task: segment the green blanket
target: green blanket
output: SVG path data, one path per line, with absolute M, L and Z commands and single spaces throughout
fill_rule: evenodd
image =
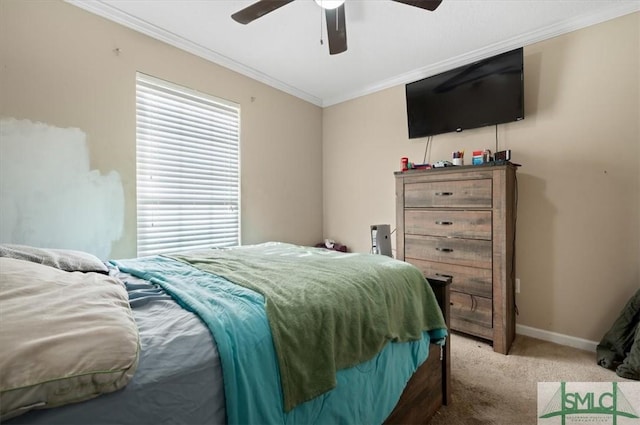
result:
M 609 330 L 605 334 L 597 347 L 597 361 L 599 365 L 608 369 L 615 370 L 617 375 L 627 379 L 640 380 L 640 289 L 629 300 Z
M 234 283 L 253 290 L 263 295 L 279 364 L 286 411 L 335 387 L 337 370 L 350 367 L 372 358 L 389 341 L 407 341 L 421 338 L 423 332 L 445 328 L 444 320 L 433 293 L 421 272 L 410 264 L 379 255 L 351 254 L 279 243 L 268 243 L 259 245 L 226 249 L 217 249 L 172 256 L 197 268 L 223 277 Z

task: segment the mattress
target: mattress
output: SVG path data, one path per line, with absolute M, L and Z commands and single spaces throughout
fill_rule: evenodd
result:
M 138 367 L 130 383 L 123 389 L 86 402 L 68 405 L 52 409 L 34 410 L 5 423 L 11 424 L 58 424 L 62 425 L 111 424 L 226 424 L 225 405 L 219 355 L 209 331 L 196 315 L 182 308 L 160 288 L 146 281 L 120 273 L 119 278 L 125 282 L 135 320 L 138 326 L 141 348 Z

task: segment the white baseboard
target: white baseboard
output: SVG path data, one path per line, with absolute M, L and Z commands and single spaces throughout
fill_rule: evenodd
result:
M 571 336 L 549 331 L 516 324 L 516 333 L 534 338 L 567 346 L 592 352 L 595 352 L 598 342 L 588 340 Z

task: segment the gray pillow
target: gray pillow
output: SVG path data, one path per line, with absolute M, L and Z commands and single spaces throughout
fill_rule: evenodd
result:
M 53 267 L 65 271 L 95 272 L 108 274 L 109 270 L 105 263 L 95 256 L 89 253 L 74 250 L 52 249 L 39 248 L 25 245 L 3 244 L 0 247 L 0 257 L 5 257 L 27 261 Z

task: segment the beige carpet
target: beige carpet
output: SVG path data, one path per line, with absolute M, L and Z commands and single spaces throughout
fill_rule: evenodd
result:
M 605 382 L 626 380 L 617 376 L 614 372 L 598 366 L 595 360 L 595 352 L 584 351 L 519 335 L 518 334 L 508 356 L 494 353 L 489 343 L 455 334 L 451 337 L 452 357 L 452 403 L 448 406 L 443 406 L 432 419 L 429 425 L 523 425 L 536 424 L 537 402 L 537 382 L 585 382 L 596 381 Z

